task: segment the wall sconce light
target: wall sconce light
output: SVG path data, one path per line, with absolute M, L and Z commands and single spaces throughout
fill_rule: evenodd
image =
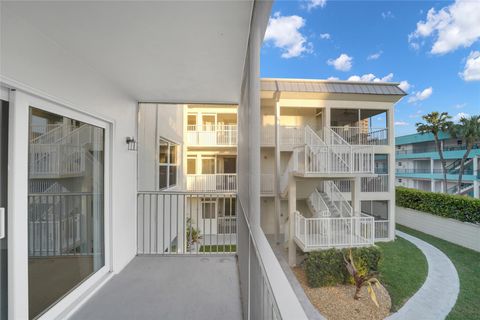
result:
M 137 151 L 137 141 L 133 138 L 135 137 L 126 137 L 126 142 L 129 151 Z

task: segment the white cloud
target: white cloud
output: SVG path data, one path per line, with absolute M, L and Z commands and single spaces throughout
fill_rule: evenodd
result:
M 408 90 L 409 90 L 411 86 L 409 82 L 408 84 L 408 81 L 404 80 L 399 83 L 399 88 L 406 92 L 408 92 Z
M 457 104 L 453 107 L 456 109 L 463 109 L 466 105 L 466 103 L 461 103 L 463 104 Z
M 320 39 L 325 39 L 327 40 L 331 38 L 331 35 L 328 33 L 324 33 L 320 34 Z
M 282 49 L 282 58 L 288 58 L 297 57 L 303 54 L 312 52 L 312 43 L 307 42 L 307 38 L 298 30 L 305 26 L 305 19 L 297 15 L 287 16 L 282 16 L 280 12 L 276 12 L 272 17 L 270 17 L 264 40 L 266 42 L 273 42 L 275 47 Z
M 394 125 L 397 126 L 405 126 L 409 125 L 409 123 L 402 121 L 398 121 L 394 122 Z
M 383 53 L 384 52 L 380 50 L 380 51 L 377 52 L 372 54 L 367 57 L 367 60 L 376 60 L 380 58 L 380 57 Z
M 480 51 L 472 51 L 469 55 L 466 62 L 464 69 L 464 71 L 460 73 L 460 77 L 466 81 L 476 81 L 480 80 Z M 480 25 L 480 20 L 479 23 Z
M 458 123 L 459 122 L 461 118 L 466 118 L 470 117 L 470 115 L 466 113 L 461 112 L 452 117 L 452 121 L 456 123 Z
M 369 74 L 365 74 L 361 76 L 355 75 L 351 76 L 346 80 L 348 81 L 352 81 L 371 82 L 388 82 L 392 80 L 393 78 L 393 73 L 389 73 L 389 74 L 381 78 L 377 78 L 374 74 L 370 73 Z
M 337 81 L 340 79 L 337 77 L 333 77 L 333 76 L 328 78 L 325 80 L 333 81 Z
M 381 15 L 383 19 L 393 18 L 395 17 L 391 11 L 385 11 L 387 12 L 382 12 Z
M 321 7 L 321 8 L 325 7 L 327 0 L 307 0 L 307 10 L 316 9 L 314 8 Z
M 409 41 L 414 48 L 420 46 L 417 39 L 433 36 L 435 40 L 430 53 L 437 54 L 443 54 L 455 50 L 460 47 L 468 47 L 480 38 L 480 1 L 474 0 L 456 0 L 456 2 L 437 11 L 433 7 L 428 11 L 426 21 L 418 21 L 416 30 L 409 35 Z
M 412 103 L 425 100 L 429 98 L 432 95 L 433 91 L 432 87 L 428 87 L 422 91 L 418 91 L 413 93 L 413 95 L 409 98 L 408 102 L 411 103 Z
M 417 110 L 416 113 L 412 114 L 411 113 L 408 117 L 412 119 L 417 118 L 418 118 L 422 115 L 423 111 L 421 110 Z
M 342 71 L 347 71 L 351 70 L 353 57 L 351 57 L 344 53 L 342 53 L 338 58 L 334 59 L 329 59 L 327 62 L 328 65 L 332 65 L 335 69 Z

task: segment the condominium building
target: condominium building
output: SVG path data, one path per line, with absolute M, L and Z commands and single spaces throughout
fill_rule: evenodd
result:
M 405 94 L 396 84 L 259 78 L 260 50 L 271 10 L 271 1 L 161 1 L 119 2 L 1 1 L 0 83 L 0 319 L 188 319 L 308 319 L 303 307 L 273 250 L 286 243 L 291 266 L 297 263 L 295 252 L 371 245 L 375 242 L 394 239 L 394 158 L 393 105 Z
M 418 134 L 413 134 L 396 137 L 395 141 L 396 147 L 396 177 L 395 184 L 399 186 L 434 192 L 443 192 L 444 188 L 443 170 L 439 154 L 436 147 L 433 134 Z M 458 182 L 461 160 L 466 151 L 466 146 L 465 142 L 461 137 L 455 138 L 449 134 L 441 132 L 439 136 L 441 150 L 446 161 L 447 179 L 447 192 L 451 194 L 458 194 L 471 196 L 476 198 L 480 198 L 480 141 L 474 144 L 464 164 L 464 168 L 460 190 L 458 188 Z

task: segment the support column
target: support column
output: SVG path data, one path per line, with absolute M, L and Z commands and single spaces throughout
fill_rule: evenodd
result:
M 289 179 L 288 192 L 288 198 L 289 220 L 288 253 L 288 262 L 290 266 L 296 266 L 296 245 L 294 241 L 295 223 L 296 201 L 296 182 L 293 176 Z
M 480 157 L 478 156 L 476 156 L 473 160 L 473 170 L 474 178 L 473 182 L 474 188 L 474 198 L 480 198 L 480 192 L 479 188 L 480 184 L 479 178 L 480 180 L 480 173 L 478 164 Z
M 361 209 L 360 202 L 361 182 L 361 177 L 355 177 L 353 181 L 353 186 L 351 194 L 352 194 L 352 199 L 353 215 L 360 215 Z
M 390 196 L 388 202 L 388 230 L 389 240 L 393 240 L 395 235 L 395 176 L 395 169 L 396 165 L 395 160 L 395 148 L 394 125 L 394 108 L 392 105 L 387 112 L 388 122 L 388 144 L 389 148 L 388 163 L 388 170 L 389 174 L 388 183 L 388 188 Z
M 431 181 L 431 192 L 435 192 L 435 180 L 433 179 L 434 169 L 434 162 L 433 158 L 430 158 L 430 168 L 431 178 L 432 176 Z
M 274 225 L 275 239 L 276 243 L 279 244 L 280 242 L 279 236 L 280 222 L 281 211 L 280 194 L 281 193 L 280 186 L 281 173 L 280 144 L 280 114 L 279 91 L 276 95 L 275 114 L 275 146 L 274 150 L 275 154 L 275 168 L 274 185 L 275 199 L 274 197 L 275 204 L 274 219 L 275 227 Z M 288 230 L 284 230 L 285 234 Z

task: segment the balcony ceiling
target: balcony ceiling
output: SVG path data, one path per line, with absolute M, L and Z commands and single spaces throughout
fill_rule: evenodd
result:
M 246 52 L 253 1 L 186 1 L 113 2 L 76 1 L 28 2 L 2 2 L 2 10 L 6 9 L 7 13 L 25 21 L 62 48 L 100 73 L 138 101 L 235 103 L 239 102 L 241 80 Z

